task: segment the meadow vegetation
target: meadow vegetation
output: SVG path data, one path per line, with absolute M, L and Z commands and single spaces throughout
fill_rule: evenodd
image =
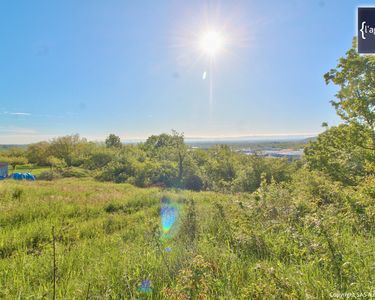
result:
M 364 182 L 355 188 L 332 182 L 322 174 L 299 169 L 288 184 L 264 181 L 255 193 L 226 194 L 211 192 L 198 192 L 153 188 L 141 189 L 128 184 L 101 183 L 90 179 L 62 179 L 54 181 L 23 182 L 7 181 L 1 185 L 0 286 L 0 297 L 8 299 L 23 298 L 51 298 L 53 294 L 53 254 L 52 227 L 55 227 L 56 253 L 56 291 L 58 299 L 219 299 L 269 299 L 273 297 L 284 299 L 323 299 L 335 292 L 365 292 L 374 289 L 375 208 L 373 204 L 374 190 L 369 188 L 371 182 Z M 177 205 L 179 213 L 171 235 L 163 240 L 160 224 L 161 197 L 167 197 Z M 151 280 L 151 290 L 142 292 L 140 288 L 143 280 Z

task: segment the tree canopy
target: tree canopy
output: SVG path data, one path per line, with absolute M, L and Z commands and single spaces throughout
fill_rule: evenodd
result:
M 337 66 L 325 74 L 324 77 L 327 84 L 332 83 L 339 87 L 335 100 L 330 101 L 343 121 L 343 124 L 329 128 L 327 123 L 323 123 L 326 131 L 320 135 L 316 141 L 312 142 L 305 149 L 306 158 L 308 163 L 311 168 L 320 170 L 325 172 L 335 179 L 348 184 L 354 184 L 364 176 L 374 173 L 375 153 L 375 133 L 374 129 L 375 115 L 375 57 L 367 55 L 359 55 L 354 47 L 356 43 L 354 39 L 352 48 L 348 51 L 344 57 L 340 58 Z

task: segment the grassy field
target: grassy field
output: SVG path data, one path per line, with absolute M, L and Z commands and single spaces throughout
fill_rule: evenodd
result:
M 343 190 L 340 186 L 331 186 L 318 179 L 300 175 L 289 186 L 278 184 L 264 186 L 254 194 L 229 195 L 207 192 L 195 192 L 171 190 L 165 191 L 156 188 L 140 189 L 127 184 L 100 183 L 89 179 L 64 179 L 53 181 L 19 182 L 8 180 L 0 182 L 0 299 L 52 299 L 55 280 L 57 299 L 273 299 L 328 299 L 333 293 L 356 292 L 369 292 L 375 288 L 375 267 L 374 210 L 373 201 L 362 191 Z M 176 210 L 176 220 L 170 228 L 161 227 L 161 207 L 168 205 Z M 54 277 L 53 228 L 55 233 L 55 275 Z M 301 186 L 301 180 L 309 183 Z M 320 195 L 316 195 L 317 185 Z
M 21 166 L 17 166 L 15 171 L 14 172 L 27 173 L 27 172 L 31 173 L 36 176 L 38 176 L 43 172 L 48 171 L 51 169 L 48 167 L 43 167 L 32 165 L 19 165 Z M 9 174 L 13 173 L 11 166 L 9 169 Z

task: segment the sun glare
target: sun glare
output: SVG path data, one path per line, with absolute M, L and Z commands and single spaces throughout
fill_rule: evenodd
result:
M 211 58 L 215 57 L 219 52 L 223 49 L 225 42 L 224 38 L 221 33 L 213 30 L 210 30 L 203 33 L 200 38 L 200 45 L 199 43 L 200 48 L 203 52 L 203 53 Z

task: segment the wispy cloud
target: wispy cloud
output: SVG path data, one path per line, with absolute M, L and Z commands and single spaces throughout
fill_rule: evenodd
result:
M 36 134 L 37 132 L 37 131 L 31 128 L 26 128 L 12 127 L 4 127 L 0 126 L 0 134 L 12 134 L 29 135 Z
M 30 116 L 31 114 L 32 113 L 22 112 L 9 112 L 6 111 L 2 113 L 8 115 L 21 116 Z
M 26 144 L 50 139 L 54 137 L 54 135 L 47 134 L 41 133 L 36 130 L 32 128 L 24 128 L 9 126 L 0 126 L 0 144 Z

